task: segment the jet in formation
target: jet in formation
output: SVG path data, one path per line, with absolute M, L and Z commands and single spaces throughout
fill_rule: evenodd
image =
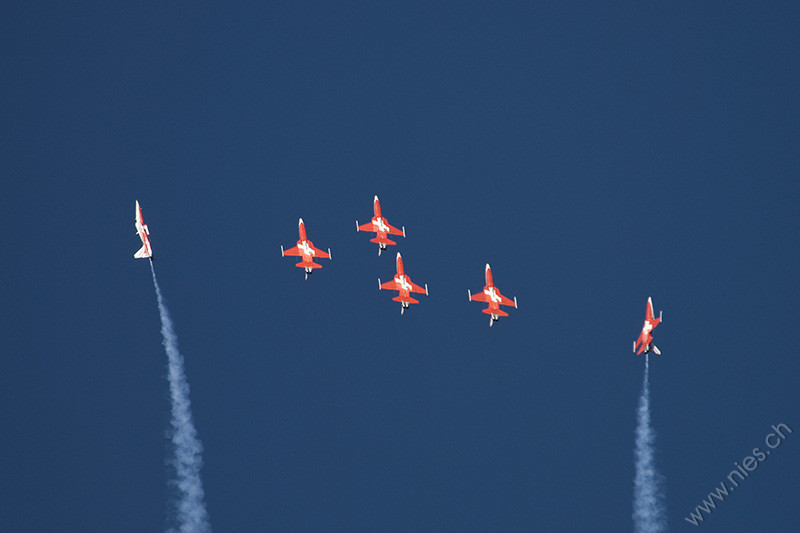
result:
M 485 279 L 486 285 L 481 294 L 472 295 L 468 288 L 468 295 L 469 301 L 476 301 L 488 303 L 488 307 L 482 310 L 482 312 L 490 315 L 489 324 L 490 328 L 496 320 L 498 320 L 500 316 L 507 317 L 508 313 L 500 309 L 500 305 L 513 306 L 517 309 L 517 302 L 516 297 L 512 300 L 501 294 L 499 290 L 494 286 L 491 268 L 487 262 L 485 269 Z
M 389 224 L 388 220 L 381 215 L 381 208 L 377 194 L 374 198 L 374 215 L 370 223 L 359 225 L 357 220 L 356 222 L 357 231 L 375 232 L 377 236 L 369 241 L 379 245 L 378 251 L 378 255 L 381 255 L 381 252 L 386 249 L 387 245 L 396 245 L 397 243 L 389 239 L 387 235 L 401 235 L 405 237 L 404 225 L 401 230 Z
M 135 258 L 150 258 L 152 261 L 153 255 L 152 248 L 149 239 L 149 231 L 148 227 L 144 222 L 141 208 L 137 199 L 135 206 L 135 225 L 136 231 L 142 241 L 143 245 L 134 255 Z
M 305 225 L 301 217 L 299 220 L 299 239 L 296 246 L 288 250 L 284 250 L 281 244 L 281 250 L 282 256 L 295 256 L 302 257 L 302 261 L 294 265 L 299 268 L 304 268 L 305 272 L 305 280 L 316 269 L 322 268 L 322 265 L 314 262 L 314 259 L 324 258 L 331 259 L 330 247 L 327 252 L 314 247 L 314 243 L 307 239 Z
M 409 293 L 418 293 L 428 295 L 427 283 L 424 288 L 412 282 L 410 278 L 405 274 L 401 255 L 398 251 L 396 261 L 396 266 L 397 272 L 392 281 L 381 284 L 380 279 L 378 279 L 379 289 L 395 290 L 399 291 L 398 296 L 394 297 L 393 300 L 401 303 L 401 315 L 412 303 L 418 305 L 419 301 L 411 297 Z
M 654 315 L 652 299 L 649 297 L 647 302 L 645 319 L 642 330 L 637 340 L 633 344 L 633 352 L 637 355 L 648 352 L 651 348 L 656 355 L 661 355 L 660 351 L 652 342 L 653 340 L 652 331 L 661 323 L 663 311 L 661 311 L 657 320 Z

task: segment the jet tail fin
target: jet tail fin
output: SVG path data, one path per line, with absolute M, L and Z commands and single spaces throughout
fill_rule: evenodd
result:
M 135 258 L 144 258 L 149 257 L 148 252 L 147 254 L 146 246 L 142 246 L 134 255 Z
M 658 355 L 661 355 L 661 353 L 659 349 L 658 349 L 656 345 L 652 344 L 651 343 L 651 347 L 654 353 Z

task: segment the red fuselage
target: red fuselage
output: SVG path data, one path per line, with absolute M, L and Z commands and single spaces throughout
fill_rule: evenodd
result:
M 638 355 L 649 352 L 652 348 L 657 354 L 660 353 L 656 347 L 652 344 L 653 338 L 652 332 L 662 321 L 661 315 L 657 318 L 655 318 L 653 308 L 652 299 L 648 297 L 648 301 L 646 305 L 646 314 L 641 333 L 634 343 L 633 348 L 634 352 Z

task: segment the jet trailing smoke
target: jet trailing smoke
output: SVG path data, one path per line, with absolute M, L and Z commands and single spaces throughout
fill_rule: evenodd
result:
M 171 319 L 162 297 L 153 266 L 151 261 L 151 267 L 162 326 L 161 330 L 165 349 L 168 357 L 168 376 L 170 388 L 172 419 L 172 441 L 175 453 L 173 464 L 176 472 L 175 484 L 178 490 L 177 515 L 180 531 L 184 533 L 201 533 L 210 532 L 211 528 L 204 500 L 204 492 L 200 476 L 202 446 L 192 420 L 188 381 L 184 372 L 183 358 L 178 349 L 177 339 Z
M 650 424 L 649 393 L 649 358 L 646 354 L 646 362 L 643 380 L 642 392 L 637 413 L 637 422 L 635 448 L 635 466 L 633 516 L 635 531 L 639 533 L 654 533 L 666 531 L 666 519 L 664 511 L 663 495 L 660 486 L 660 477 L 655 469 L 654 458 L 654 447 L 655 435 Z

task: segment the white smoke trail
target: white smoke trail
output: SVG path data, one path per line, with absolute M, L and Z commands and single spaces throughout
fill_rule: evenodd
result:
M 177 339 L 172 322 L 162 297 L 151 260 L 151 267 L 162 326 L 161 330 L 165 349 L 168 357 L 168 376 L 170 388 L 172 419 L 172 434 L 171 439 L 175 450 L 174 465 L 176 472 L 176 484 L 178 491 L 177 516 L 181 533 L 203 533 L 210 532 L 211 528 L 204 500 L 204 492 L 200 476 L 202 446 L 192 420 L 188 381 L 185 375 L 183 358 L 178 349 Z
M 634 530 L 639 533 L 658 533 L 666 530 L 666 520 L 663 499 L 663 494 L 660 487 L 660 477 L 655 469 L 654 458 L 654 447 L 655 435 L 650 424 L 649 393 L 649 357 L 646 353 L 646 364 L 644 374 L 642 392 L 638 407 L 635 449 L 635 466 L 633 514 Z

